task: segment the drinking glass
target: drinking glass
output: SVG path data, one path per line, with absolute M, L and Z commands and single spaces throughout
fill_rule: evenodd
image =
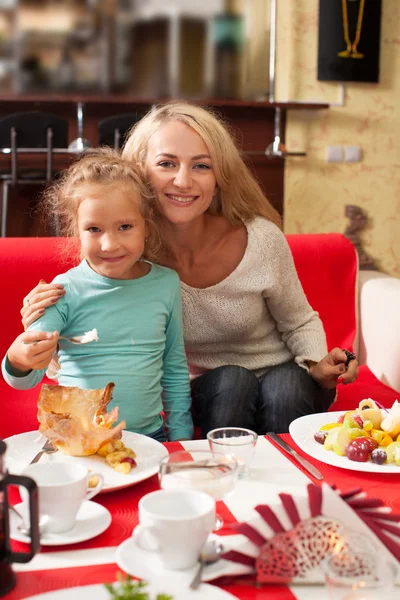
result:
M 333 555 L 321 562 L 328 588 L 330 600 L 362 600 L 389 599 L 393 597 L 393 585 L 397 572 L 395 565 L 383 559 L 375 552 L 353 552 L 349 550 L 345 550 Z
M 249 473 L 249 468 L 254 455 L 255 447 L 257 442 L 258 436 L 254 431 L 245 428 L 231 427 L 225 427 L 212 430 L 208 432 L 207 437 L 211 451 L 214 453 L 222 453 L 226 455 L 232 455 L 237 460 L 239 467 L 239 471 L 238 475 L 240 479 L 247 477 Z
M 184 450 L 172 453 L 161 460 L 159 468 L 159 481 L 161 489 L 170 490 L 179 490 L 188 489 L 202 491 L 208 494 L 216 501 L 223 500 L 234 488 L 238 472 L 238 463 L 232 456 L 200 450 L 188 451 Z M 223 525 L 223 518 L 217 514 L 215 530 L 220 529 Z

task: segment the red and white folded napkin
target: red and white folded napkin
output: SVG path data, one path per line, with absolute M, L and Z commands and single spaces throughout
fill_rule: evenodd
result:
M 344 548 L 350 548 L 353 552 L 369 549 L 396 565 L 400 562 L 400 515 L 395 515 L 378 499 L 366 498 L 359 488 L 343 495 L 324 484 L 320 487 L 309 483 L 306 496 L 293 496 L 289 494 L 279 494 L 280 503 L 273 505 L 257 505 L 247 520 L 233 526 L 238 535 L 222 537 L 226 550 L 221 561 L 212 568 L 206 569 L 205 579 L 209 580 L 226 575 L 241 575 L 255 572 L 259 583 L 304 584 L 325 583 L 320 564 L 325 557 Z

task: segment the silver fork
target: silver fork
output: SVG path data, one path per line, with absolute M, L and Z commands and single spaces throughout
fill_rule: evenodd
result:
M 54 453 L 58 450 L 49 439 L 46 439 L 46 440 L 40 451 L 39 451 L 33 459 L 29 464 L 33 464 L 38 462 L 43 454 L 50 454 Z
M 58 340 L 59 339 L 63 339 L 70 342 L 70 343 L 77 344 L 84 344 L 93 342 L 94 340 L 86 339 L 85 341 L 84 338 L 86 336 L 74 336 L 70 338 L 63 336 L 59 336 Z

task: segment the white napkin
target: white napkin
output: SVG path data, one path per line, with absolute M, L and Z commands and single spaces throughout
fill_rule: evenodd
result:
M 372 531 L 358 516 L 350 506 L 333 490 L 326 484 L 322 484 L 322 515 L 339 523 L 349 532 L 363 536 L 367 545 L 369 540 L 371 546 L 381 558 L 393 564 L 398 568 L 398 562 Z M 224 576 L 242 575 L 254 572 L 256 568 L 227 560 L 222 559 L 215 563 L 204 568 L 203 579 L 209 581 Z M 218 536 L 224 547 L 224 552 L 234 550 L 254 559 L 259 554 L 259 548 L 245 536 L 240 534 L 229 536 Z M 252 509 L 246 522 L 264 537 L 269 539 L 274 536 L 274 532 L 262 518 L 259 513 Z M 293 579 L 293 584 L 324 584 L 324 576 L 321 568 L 317 567 L 307 572 L 307 576 Z M 290 530 L 293 526 L 279 498 L 276 503 L 268 504 L 286 530 Z M 311 517 L 309 503 L 306 494 L 293 497 L 301 519 Z

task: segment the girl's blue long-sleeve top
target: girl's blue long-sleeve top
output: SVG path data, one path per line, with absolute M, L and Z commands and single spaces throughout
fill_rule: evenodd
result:
M 75 386 L 85 389 L 100 389 L 110 382 L 116 383 L 111 406 L 120 406 L 120 417 L 124 419 L 128 430 L 144 434 L 152 433 L 162 426 L 161 410 L 164 410 L 168 440 L 193 437 L 193 426 L 190 409 L 191 403 L 188 369 L 184 349 L 180 285 L 178 275 L 172 270 L 153 264 L 149 273 L 142 278 L 130 280 L 117 280 L 104 277 L 94 272 L 85 260 L 78 266 L 55 278 L 54 282 L 64 284 L 67 293 L 53 306 L 47 309 L 42 317 L 30 326 L 29 330 L 58 331 L 62 335 L 69 337 L 80 335 L 97 328 L 99 341 L 81 345 L 72 344 L 64 340 L 59 340 L 60 385 Z M 45 370 L 34 370 L 22 378 L 14 375 L 5 357 L 2 367 L 4 378 L 13 388 L 28 389 L 38 384 L 44 376 Z

